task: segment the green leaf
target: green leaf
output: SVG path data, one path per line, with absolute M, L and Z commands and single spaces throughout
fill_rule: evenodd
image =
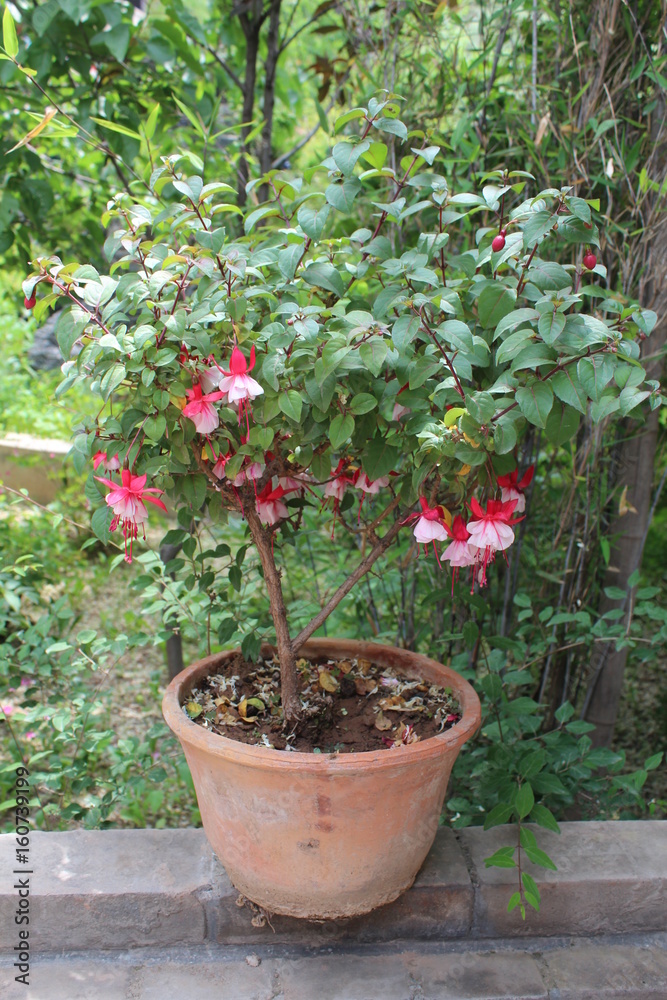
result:
M 107 400 L 111 394 L 122 382 L 126 375 L 126 369 L 123 364 L 117 363 L 109 368 L 103 377 L 101 381 L 100 387 L 103 398 Z
M 8 55 L 13 59 L 17 56 L 19 47 L 15 24 L 11 13 L 8 7 L 5 7 L 3 18 L 3 46 Z
M 660 752 L 646 759 L 644 764 L 644 768 L 646 771 L 655 769 L 661 765 L 663 758 L 665 752 L 661 751 Z
M 340 298 L 345 294 L 345 288 L 342 277 L 332 264 L 324 262 L 309 264 L 301 274 L 307 283 L 323 288 L 333 293 Z
M 387 444 L 386 439 L 375 437 L 366 446 L 362 460 L 362 467 L 371 481 L 386 475 L 395 470 L 400 460 L 400 451 L 397 447 Z
M 597 355 L 594 359 L 582 358 L 577 365 L 577 374 L 582 387 L 590 399 L 594 401 L 599 401 L 605 388 L 613 374 L 613 364 L 609 363 L 609 359 Z
M 321 411 L 327 411 L 331 403 L 336 387 L 336 378 L 335 374 L 330 374 L 320 382 L 314 375 L 307 378 L 304 383 L 307 395 L 313 404 Z
M 350 213 L 355 199 L 362 189 L 362 185 L 356 176 L 351 176 L 344 179 L 342 183 L 338 182 L 330 184 L 325 191 L 325 195 L 327 202 L 337 210 L 346 214 Z
M 557 867 L 550 857 L 542 850 L 536 847 L 531 848 L 526 848 L 525 852 L 528 858 L 532 863 L 551 870 L 556 871 Z
M 354 396 L 350 403 L 350 408 L 353 414 L 357 415 L 361 415 L 371 411 L 377 406 L 377 401 L 375 397 L 369 393 L 361 393 Z
M 515 848 L 512 846 L 506 846 L 500 848 L 489 857 L 485 858 L 485 867 L 516 868 L 516 863 L 514 856 Z
M 366 115 L 366 109 L 359 107 L 350 110 L 340 115 L 336 120 L 334 124 L 334 133 L 338 133 L 345 125 L 352 121 L 362 118 Z
M 318 211 L 306 205 L 301 205 L 297 213 L 297 220 L 301 228 L 306 235 L 313 240 L 319 240 L 322 234 L 329 214 L 330 208 L 329 204 L 325 204 Z
M 141 135 L 125 126 L 103 119 L 91 116 L 91 120 L 93 121 L 101 127 L 105 129 L 137 140 L 141 140 Z
M 512 804 L 502 803 L 498 803 L 487 815 L 484 822 L 484 829 L 487 830 L 497 825 L 504 824 L 508 821 L 514 810 Z
M 399 136 L 403 141 L 407 141 L 408 135 L 408 130 L 404 123 L 398 119 L 381 117 L 373 122 L 374 127 L 381 131 L 393 134 Z
M 378 377 L 381 371 L 388 352 L 388 344 L 380 337 L 373 337 L 371 340 L 361 345 L 359 349 L 359 355 L 362 361 L 374 377 Z
M 290 419 L 296 423 L 300 420 L 302 408 L 302 401 L 300 393 L 295 390 L 289 390 L 280 394 L 279 401 L 280 410 Z
M 528 421 L 538 427 L 545 428 L 548 416 L 553 404 L 553 393 L 550 384 L 536 380 L 525 387 L 521 387 L 516 390 L 515 397 L 521 411 Z
M 114 514 L 111 508 L 106 505 L 95 510 L 91 518 L 91 526 L 93 531 L 97 538 L 105 544 L 109 542 L 110 527 Z
M 565 327 L 565 317 L 563 313 L 559 312 L 554 308 L 540 317 L 538 324 L 538 330 L 543 340 L 550 345 L 554 343 Z
M 532 308 L 522 308 L 510 312 L 501 319 L 496 328 L 494 335 L 494 341 L 500 337 L 503 333 L 510 332 L 519 329 L 519 327 L 533 323 L 540 318 L 539 312 Z
M 345 141 L 337 143 L 333 148 L 332 155 L 338 169 L 345 175 L 352 175 L 357 161 L 361 155 L 370 149 L 371 143 L 370 139 L 366 139 L 355 144 Z
M 504 415 L 495 423 L 494 430 L 494 442 L 495 452 L 500 455 L 506 454 L 510 452 L 514 449 L 517 439 L 517 433 L 515 424 L 510 415 Z
M 540 803 L 536 803 L 530 813 L 530 820 L 535 823 L 556 833 L 560 833 L 560 828 L 555 818 L 549 809 Z
M 524 818 L 532 811 L 534 804 L 534 794 L 530 783 L 526 782 L 519 787 L 516 796 L 515 803 L 515 807 L 519 820 Z
M 334 450 L 337 450 L 350 439 L 354 431 L 355 422 L 354 417 L 350 414 L 340 414 L 335 417 L 330 426 L 329 431 L 329 439 Z
M 552 230 L 554 224 L 558 222 L 558 217 L 545 210 L 540 210 L 533 213 L 522 227 L 524 239 L 524 246 L 526 250 L 530 249 Z
M 570 440 L 576 435 L 580 421 L 580 416 L 574 408 L 555 401 L 552 409 L 547 419 L 545 431 L 547 437 L 554 445 L 559 446 Z
M 281 273 L 287 280 L 292 280 L 295 274 L 297 266 L 303 255 L 304 251 L 304 247 L 302 243 L 297 244 L 290 244 L 278 253 L 278 266 Z
M 581 384 L 573 366 L 569 366 L 565 369 L 554 374 L 549 381 L 556 396 L 565 403 L 570 405 L 582 413 L 586 413 L 588 397 L 586 392 Z
M 496 326 L 503 318 L 513 311 L 516 300 L 516 291 L 505 287 L 499 282 L 495 282 L 486 286 L 480 295 L 478 303 L 478 317 L 481 324 L 485 329 Z
M 496 408 L 494 399 L 488 392 L 477 392 L 470 394 L 466 394 L 466 407 L 471 417 L 478 423 L 482 425 L 489 423 L 495 412 Z

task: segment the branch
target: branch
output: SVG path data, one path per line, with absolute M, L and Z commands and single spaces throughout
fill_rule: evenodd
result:
M 280 169 L 283 163 L 288 161 L 299 151 L 315 136 L 322 126 L 318 119 L 317 124 L 308 132 L 306 136 L 287 152 L 280 155 L 272 164 L 272 169 Z M 325 114 L 329 114 L 335 103 L 333 99 L 325 110 Z
M 217 52 L 214 47 L 206 43 L 202 43 L 194 35 L 189 35 L 192 39 L 208 51 L 223 69 L 243 94 L 243 83 L 236 73 L 231 68 L 227 63 Z
M 401 527 L 401 521 L 396 520 L 387 533 L 358 565 L 356 569 L 335 592 L 322 609 L 298 635 L 293 641 L 292 645 L 295 652 L 303 645 L 324 622 L 356 584 L 370 569 L 377 560 L 386 550 L 396 537 Z
M 323 15 L 332 11 L 338 8 L 339 4 L 338 0 L 332 0 L 327 4 L 321 4 L 317 11 L 287 38 L 281 42 L 278 51 L 278 56 L 285 50 L 299 34 L 322 17 Z

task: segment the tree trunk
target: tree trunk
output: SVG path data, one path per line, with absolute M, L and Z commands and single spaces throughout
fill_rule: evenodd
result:
M 654 478 L 654 465 L 658 435 L 658 410 L 654 410 L 636 433 L 628 436 L 622 445 L 619 460 L 618 494 L 627 489 L 626 502 L 637 511 L 617 516 L 611 526 L 612 544 L 609 565 L 605 578 L 605 587 L 616 587 L 627 591 L 629 577 L 640 567 L 644 544 L 648 529 Z M 584 718 L 597 727 L 591 736 L 595 746 L 611 745 L 621 695 L 628 648 L 616 651 L 614 643 L 602 644 L 593 664 L 594 669 L 584 708 Z M 649 282 L 641 299 L 659 314 L 658 324 L 645 344 L 644 354 L 651 359 L 646 365 L 648 378 L 659 379 L 663 365 L 663 354 L 667 337 L 667 288 L 664 283 L 667 272 L 667 252 L 663 248 L 667 239 L 667 219 L 663 218 L 657 229 L 649 258 Z M 603 613 L 624 603 L 603 597 L 599 611 Z M 630 620 L 634 599 L 634 589 L 626 606 L 626 622 Z
M 286 609 L 281 584 L 281 575 L 276 565 L 272 549 L 272 534 L 264 528 L 251 501 L 246 505 L 245 514 L 252 537 L 260 557 L 264 573 L 264 579 L 269 596 L 271 612 L 276 632 L 276 639 L 281 679 L 281 698 L 284 716 L 286 723 L 293 726 L 300 720 L 301 712 L 298 685 L 298 677 L 294 647 L 289 635 Z
M 260 169 L 263 174 L 267 173 L 271 168 L 273 160 L 272 151 L 272 131 L 275 94 L 276 71 L 280 52 L 279 40 L 280 13 L 282 0 L 271 0 L 267 41 L 267 56 L 265 64 L 265 78 L 263 108 L 264 124 L 262 134 L 262 143 L 260 153 Z
M 259 40 L 262 21 L 261 16 L 250 18 L 247 13 L 239 15 L 241 24 L 246 40 L 245 67 L 243 90 L 243 100 L 242 123 L 250 123 L 253 117 L 256 76 L 256 69 L 259 47 Z M 237 197 L 239 206 L 243 207 L 247 201 L 246 186 L 249 176 L 249 171 L 247 159 L 247 139 L 252 127 L 248 124 L 241 130 L 242 148 L 242 153 L 239 161 Z

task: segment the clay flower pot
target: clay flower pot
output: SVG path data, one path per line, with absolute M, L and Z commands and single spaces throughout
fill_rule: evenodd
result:
M 282 751 L 247 745 L 212 733 L 190 721 L 181 707 L 198 681 L 221 666 L 234 652 L 226 652 L 208 657 L 187 667 L 168 685 L 163 702 L 164 719 L 182 744 L 193 778 L 206 835 L 236 888 L 248 898 L 271 912 L 306 918 L 334 918 L 362 914 L 395 899 L 412 884 L 434 840 L 451 769 L 461 746 L 480 726 L 480 702 L 473 688 L 454 671 L 422 655 L 402 649 L 365 642 L 320 639 L 308 641 L 299 654 L 340 659 L 362 657 L 410 676 L 451 688 L 460 702 L 463 717 L 453 728 L 438 735 L 404 747 L 363 753 L 321 754 Z

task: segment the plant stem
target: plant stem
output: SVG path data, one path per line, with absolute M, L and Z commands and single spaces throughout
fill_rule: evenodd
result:
M 294 647 L 289 635 L 286 609 L 281 585 L 280 572 L 277 567 L 273 553 L 271 533 L 264 528 L 253 505 L 248 503 L 245 510 L 246 519 L 263 567 L 265 581 L 269 597 L 271 613 L 274 622 L 281 678 L 281 697 L 285 722 L 291 725 L 297 724 L 301 716 L 301 708 L 298 689 L 298 679 Z

